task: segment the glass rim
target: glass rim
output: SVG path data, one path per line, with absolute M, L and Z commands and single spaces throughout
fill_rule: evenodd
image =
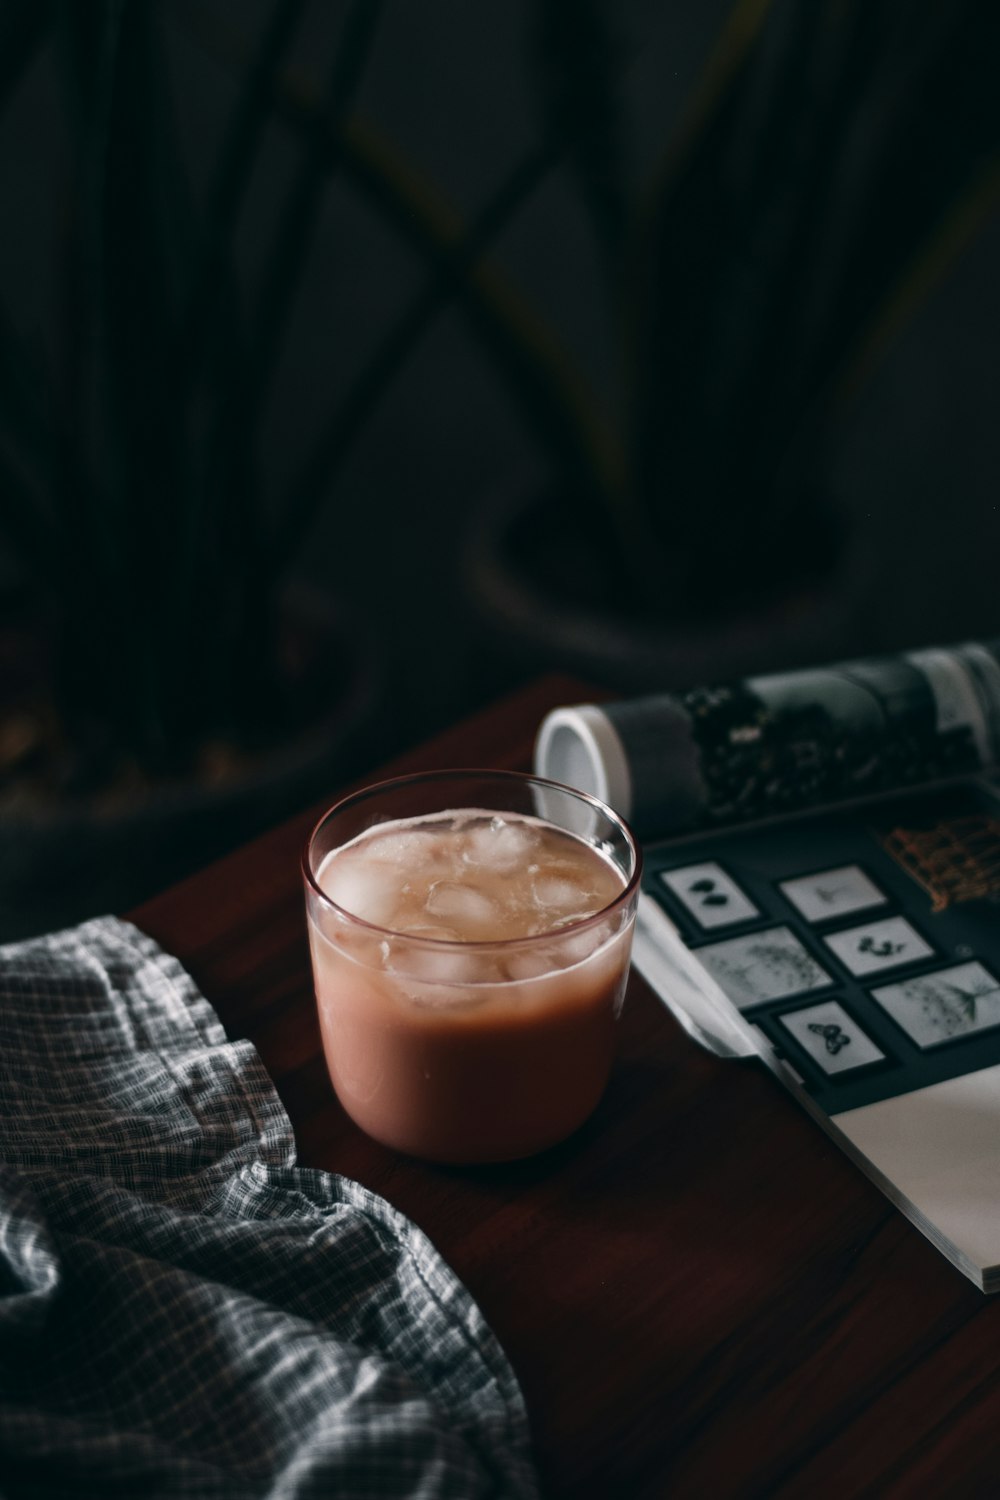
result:
M 323 813 L 313 827 L 302 851 L 301 865 L 307 889 L 340 918 L 385 938 L 405 939 L 409 943 L 433 949 L 463 950 L 504 948 L 547 942 L 587 930 L 630 901 L 641 880 L 643 864 L 642 850 L 627 821 L 597 797 L 563 783 L 531 773 L 505 769 L 459 767 L 453 769 L 406 773 L 369 784 L 340 798 Z M 469 781 L 495 779 L 523 785 L 530 784 L 553 789 L 594 808 L 621 831 L 634 860 L 631 875 L 620 893 L 597 911 L 561 927 L 519 937 L 492 939 L 447 939 L 416 935 L 371 922 L 339 905 L 323 891 L 312 869 L 312 851 L 319 833 L 329 820 L 353 804 L 359 804 L 381 793 L 423 782 L 444 782 L 452 779 Z

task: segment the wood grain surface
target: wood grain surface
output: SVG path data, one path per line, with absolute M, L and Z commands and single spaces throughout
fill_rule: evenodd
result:
M 544 1490 L 549 1497 L 906 1496 L 1000 1495 L 1000 1301 L 984 1298 L 909 1225 L 759 1066 L 710 1058 L 688 1039 L 636 975 L 631 979 L 612 1082 L 595 1115 L 571 1141 L 533 1160 L 506 1167 L 449 1169 L 409 1161 L 371 1142 L 343 1115 L 323 1064 L 310 977 L 299 860 L 308 832 L 327 804 L 349 788 L 332 788 L 324 805 L 290 821 L 134 911 L 129 917 L 184 962 L 234 1037 L 249 1037 L 260 1051 L 294 1123 L 302 1163 L 344 1173 L 382 1194 L 424 1229 L 477 1298 L 519 1374 L 531 1417 Z M 549 676 L 365 778 L 460 765 L 528 769 L 534 733 L 548 707 L 589 697 L 584 684 Z

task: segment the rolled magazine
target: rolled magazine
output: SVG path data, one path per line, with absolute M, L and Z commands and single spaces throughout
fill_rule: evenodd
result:
M 659 838 L 684 829 L 745 821 L 967 775 L 1000 764 L 1000 641 L 928 649 L 746 679 L 739 682 L 598 705 L 588 703 L 558 708 L 544 718 L 535 746 L 535 768 L 540 775 L 592 792 L 629 820 L 642 839 Z

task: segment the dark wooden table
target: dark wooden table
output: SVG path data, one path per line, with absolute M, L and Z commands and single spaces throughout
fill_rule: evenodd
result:
M 326 1077 L 313 1005 L 298 859 L 314 815 L 294 819 L 131 913 L 132 919 L 186 964 L 232 1035 L 251 1038 L 269 1068 L 294 1124 L 302 1163 L 345 1173 L 385 1196 L 425 1230 L 477 1298 L 520 1376 L 532 1421 L 545 1493 L 552 1497 L 766 1496 L 955 1496 L 1000 1494 L 1000 1300 L 987 1300 L 940 1256 L 848 1161 L 760 1067 L 710 1058 L 688 1039 L 636 975 L 631 980 L 615 1074 L 598 1112 L 572 1141 L 536 1160 L 497 1169 L 442 1169 L 403 1159 L 365 1138 L 341 1111 Z M 548 707 L 587 696 L 581 683 L 548 677 L 370 776 L 464 765 L 528 768 L 536 728 Z

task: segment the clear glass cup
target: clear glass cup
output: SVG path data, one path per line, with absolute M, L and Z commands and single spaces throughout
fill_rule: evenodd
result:
M 448 771 L 398 778 L 351 795 L 328 811 L 314 830 L 303 856 L 309 938 L 322 1039 L 331 1080 L 344 1109 L 365 1132 L 386 1145 L 424 1159 L 453 1163 L 500 1161 L 531 1155 L 566 1138 L 592 1113 L 610 1074 L 628 972 L 642 858 L 630 829 L 614 812 L 591 796 L 534 776 L 498 771 Z M 591 847 L 585 857 L 614 865 L 616 895 L 590 915 L 529 936 L 482 940 L 429 937 L 378 925 L 340 906 L 324 892 L 319 878 L 326 859 L 380 823 L 419 819 L 433 832 L 441 826 L 435 815 L 470 810 L 483 814 L 495 830 L 556 829 Z M 544 896 L 545 861 L 525 867 L 538 872 Z

